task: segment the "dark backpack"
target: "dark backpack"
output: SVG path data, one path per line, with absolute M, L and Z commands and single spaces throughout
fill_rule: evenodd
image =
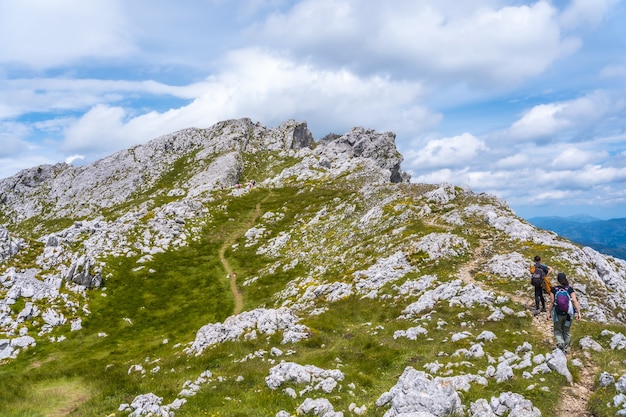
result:
M 531 267 L 531 284 L 536 287 L 543 287 L 545 283 L 544 279 L 546 275 L 545 271 L 539 266 L 538 265 L 534 265 L 532 266 Z
M 557 290 L 555 294 L 555 309 L 558 314 L 567 314 L 570 309 L 571 298 L 567 287 L 557 287 Z

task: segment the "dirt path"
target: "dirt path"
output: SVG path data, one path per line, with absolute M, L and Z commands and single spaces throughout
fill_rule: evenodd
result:
M 253 226 L 256 220 L 261 215 L 260 203 L 257 203 L 253 216 L 240 228 L 238 229 L 238 233 L 236 233 L 227 238 L 219 251 L 219 257 L 222 264 L 227 273 L 230 284 L 231 291 L 235 300 L 235 306 L 233 311 L 233 315 L 237 315 L 242 311 L 243 305 L 243 295 L 237 286 L 237 277 L 225 256 L 225 250 L 229 247 L 249 229 Z
M 568 355 L 568 362 L 577 357 L 583 363 L 576 381 L 570 385 L 564 385 L 559 396 L 560 401 L 555 410 L 557 417 L 587 417 L 591 415 L 586 411 L 593 388 L 596 375 L 598 371 L 598 367 L 580 352 L 575 350 Z M 543 312 L 533 317 L 533 327 L 534 331 L 542 336 L 544 343 L 553 347 L 553 323 L 549 318 L 548 313 Z M 522 299 L 511 297 L 514 301 L 524 304 L 527 309 L 534 310 L 534 298 L 532 293 L 526 299 Z M 576 331 L 575 322 L 573 331 Z
M 560 396 L 561 400 L 555 409 L 557 417 L 587 417 L 591 415 L 586 411 L 589 399 L 592 393 L 595 377 L 598 370 L 597 366 L 575 351 L 568 359 L 579 358 L 584 365 L 580 370 L 578 380 L 571 385 L 563 386 Z M 480 245 L 475 249 L 471 260 L 460 268 L 458 275 L 464 283 L 479 285 L 474 278 L 473 272 L 478 270 L 480 265 L 486 262 L 484 243 L 481 239 Z M 552 322 L 548 319 L 548 315 L 544 312 L 533 317 L 532 322 L 533 330 L 543 338 L 544 343 L 551 346 L 553 329 Z M 534 311 L 534 297 L 532 293 L 525 294 L 521 291 L 515 294 L 507 294 L 512 300 L 530 311 Z

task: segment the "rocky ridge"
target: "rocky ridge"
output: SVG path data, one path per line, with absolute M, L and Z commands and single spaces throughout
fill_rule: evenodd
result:
M 306 414 L 330 417 L 343 415 L 442 416 L 455 413 L 476 416 L 543 415 L 530 399 L 534 390 L 548 390 L 544 376 L 558 374 L 572 384 L 571 366 L 582 368 L 594 352 L 626 350 L 626 335 L 607 328 L 625 323 L 626 263 L 539 230 L 516 217 L 504 201 L 447 184 L 429 185 L 409 184 L 409 177 L 399 169 L 403 159 L 396 149 L 393 135 L 357 127 L 343 136 L 330 135 L 316 143 L 304 123 L 289 121 L 272 130 L 246 119 L 221 122 L 207 129 L 187 129 L 117 153 L 84 168 L 62 164 L 32 168 L 0 182 L 0 261 L 0 360 L 10 361 L 42 340 L 60 344 L 74 332 L 82 331 L 82 320 L 89 320 L 92 293 L 106 293 L 110 258 L 134 258 L 139 272 L 158 255 L 190 245 L 224 208 L 219 199 L 246 199 L 258 189 L 277 191 L 291 186 L 304 191 L 336 187 L 342 191 L 311 213 L 303 213 L 288 227 L 277 228 L 290 213 L 285 209 L 268 210 L 232 247 L 233 254 L 250 250 L 267 261 L 261 269 L 237 282 L 245 291 L 279 272 L 300 271 L 273 295 L 271 302 L 198 328 L 194 339 L 179 347 L 182 355 L 204 357 L 221 344 L 250 341 L 281 335 L 277 345 L 251 352 L 233 362 L 256 361 L 269 367 L 264 383 L 267 390 L 279 391 L 299 404 L 291 410 L 274 410 L 273 416 Z M 357 397 L 358 381 L 341 370 L 340 361 L 325 368 L 284 360 L 283 356 L 297 356 L 299 347 L 317 331 L 306 324 L 349 299 L 397 306 L 399 313 L 387 327 L 401 326 L 390 334 L 397 343 L 425 342 L 446 335 L 438 341 L 456 348 L 406 366 L 395 384 L 383 388 L 366 403 L 352 403 L 338 411 L 333 403 L 340 391 Z M 493 342 L 505 335 L 481 329 L 479 325 L 532 319 L 526 305 L 514 301 L 527 292 L 529 258 L 537 251 L 550 254 L 550 262 L 572 277 L 586 321 L 608 326 L 599 336 L 580 336 L 579 350 L 587 355 L 571 360 L 549 346 L 522 342 L 528 335 L 520 331 L 520 344 L 508 350 Z M 135 399 L 118 407 L 132 415 L 184 415 L 185 406 L 208 385 L 221 382 L 209 369 L 186 382 L 166 406 L 155 393 L 137 393 Z M 506 391 L 464 404 L 461 393 L 513 380 L 527 381 L 525 392 Z M 623 394 L 623 378 L 603 370 L 605 383 Z M 136 364 L 129 368 L 128 375 L 158 374 L 160 369 Z M 461 327 L 453 327 L 438 311 L 456 308 Z M 484 267 L 473 271 L 471 280 L 462 279 L 460 270 L 469 260 Z M 362 324 L 362 331 L 374 337 L 387 328 Z M 518 288 L 512 295 L 496 285 L 502 279 Z M 626 406 L 625 394 L 616 395 L 614 412 Z M 462 321 L 469 316 L 482 317 L 480 322 Z

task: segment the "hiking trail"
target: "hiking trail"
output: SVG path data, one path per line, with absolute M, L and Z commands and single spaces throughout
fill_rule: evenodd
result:
M 233 315 L 237 315 L 242 311 L 243 305 L 243 294 L 237 287 L 237 277 L 225 256 L 225 250 L 229 247 L 249 229 L 252 227 L 257 219 L 261 215 L 260 203 L 257 203 L 252 216 L 234 233 L 225 240 L 219 251 L 219 257 L 222 264 L 227 273 L 230 284 L 230 288 L 234 298 L 235 302 L 233 313 Z
M 595 379 L 598 370 L 598 366 L 585 357 L 584 353 L 576 350 L 568 355 L 568 362 L 577 357 L 584 364 L 579 370 L 579 377 L 570 385 L 563 385 L 559 396 L 560 402 L 556 405 L 554 410 L 557 417 L 588 417 L 587 406 L 592 393 Z M 458 277 L 465 283 L 483 286 L 474 279 L 474 273 L 479 270 L 481 265 L 487 263 L 489 248 L 485 249 L 485 241 L 481 240 L 479 246 L 475 249 L 470 261 L 459 268 Z M 535 333 L 540 335 L 544 344 L 552 347 L 553 333 L 553 325 L 546 312 L 542 312 L 532 317 L 532 328 Z M 534 308 L 534 293 L 528 288 L 507 295 L 515 302 L 532 312 Z M 574 332 L 577 330 L 574 323 Z M 547 302 L 549 303 L 549 296 Z

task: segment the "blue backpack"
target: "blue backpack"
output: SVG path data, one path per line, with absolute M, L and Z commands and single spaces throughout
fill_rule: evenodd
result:
M 562 287 L 558 286 L 555 295 L 555 309 L 557 313 L 562 315 L 567 314 L 571 311 L 571 298 L 568 290 L 570 286 L 566 287 Z

